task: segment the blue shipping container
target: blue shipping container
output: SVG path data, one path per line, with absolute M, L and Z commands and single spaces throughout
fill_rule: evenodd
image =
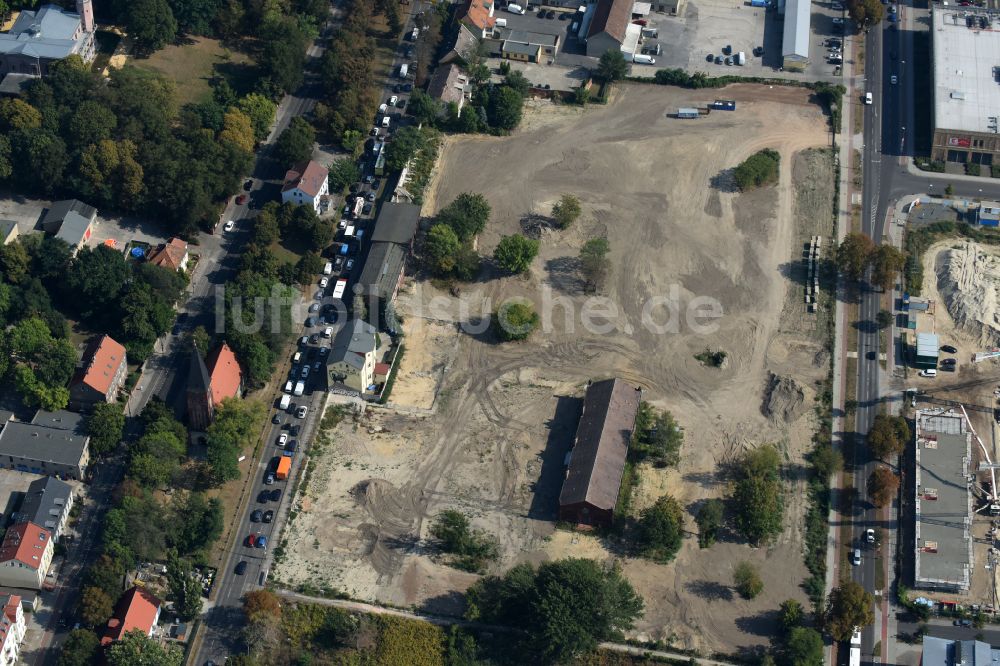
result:
M 752 7 L 767 7 L 769 3 L 768 4 L 768 0 L 751 0 L 750 3 Z

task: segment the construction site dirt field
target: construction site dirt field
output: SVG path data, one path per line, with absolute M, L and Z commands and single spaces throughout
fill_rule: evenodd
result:
M 645 616 L 636 624 L 636 636 L 707 651 L 740 652 L 766 644 L 773 633 L 777 606 L 788 597 L 807 602 L 799 584 L 804 580 L 802 515 L 806 507 L 802 460 L 815 425 L 814 399 L 829 366 L 821 313 L 808 314 L 804 304 L 803 247 L 815 233 L 830 247 L 834 174 L 829 151 L 802 151 L 828 146 L 827 120 L 802 89 L 742 85 L 708 93 L 650 86 L 623 86 L 606 106 L 583 108 L 532 103 L 521 127 L 512 137 L 448 137 L 422 213 L 429 217 L 464 191 L 483 193 L 492 205 L 492 219 L 477 241 L 480 254 L 490 257 L 501 236 L 524 231 L 541 239 L 540 253 L 526 276 L 506 276 L 487 261 L 478 280 L 449 292 L 422 281 L 407 284 L 396 301 L 405 323 L 407 348 L 389 406 L 371 408 L 337 425 L 302 497 L 276 577 L 284 585 L 332 586 L 358 598 L 448 613 L 461 612 L 462 592 L 477 576 L 446 567 L 429 537 L 429 524 L 442 509 L 457 508 L 500 542 L 501 555 L 490 571 L 501 572 L 518 562 L 577 556 L 619 562 L 645 601 Z M 752 549 L 728 533 L 706 552 L 689 536 L 674 562 L 662 565 L 624 556 L 615 542 L 554 526 L 566 454 L 572 444 L 587 380 L 618 376 L 643 389 L 645 399 L 672 412 L 686 432 L 679 469 L 658 470 L 641 465 L 632 510 L 640 510 L 668 491 L 686 508 L 687 530 L 695 533 L 693 514 L 704 500 L 729 492 L 718 464 L 760 443 L 774 442 L 788 461 L 785 531 L 768 548 Z M 543 328 L 523 343 L 499 344 L 480 319 L 508 298 L 529 299 L 541 315 Z M 731 169 L 763 147 L 782 154 L 778 185 L 741 195 L 732 184 Z M 577 257 L 584 241 L 599 235 L 609 239 L 611 267 L 597 304 L 584 290 Z M 732 591 L 732 568 L 743 559 L 758 565 L 765 585 L 760 597 L 746 602 Z M 552 205 L 564 192 L 579 196 L 584 213 L 569 230 L 554 229 L 548 221 Z M 700 106 L 716 97 L 736 100 L 738 109 L 686 121 L 666 117 L 679 107 Z M 705 367 L 693 356 L 707 348 L 728 353 L 723 368 Z

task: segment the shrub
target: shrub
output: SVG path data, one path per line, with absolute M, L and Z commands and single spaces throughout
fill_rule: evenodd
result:
M 746 599 L 752 599 L 759 595 L 763 590 L 763 583 L 756 568 L 748 562 L 741 562 L 734 571 L 734 584 L 739 594 Z
M 736 183 L 740 190 L 745 191 L 777 182 L 779 171 L 780 155 L 772 149 L 764 149 L 752 155 L 735 168 L 734 176 Z
M 502 304 L 493 317 L 493 326 L 496 333 L 502 341 L 516 341 L 526 339 L 537 327 L 540 320 L 539 316 L 530 304 L 515 302 Z

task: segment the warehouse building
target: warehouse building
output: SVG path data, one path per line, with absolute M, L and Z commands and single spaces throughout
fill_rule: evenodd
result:
M 915 417 L 915 491 L 914 513 L 915 557 L 914 585 L 919 589 L 964 592 L 969 589 L 973 557 L 971 528 L 972 498 L 969 485 L 974 472 L 971 468 L 971 431 L 964 416 L 951 410 L 917 410 Z
M 938 335 L 931 333 L 917 333 L 914 357 L 914 367 L 921 369 L 936 369 L 939 358 L 939 339 Z
M 811 9 L 811 0 L 788 0 L 785 7 L 782 49 L 782 61 L 784 70 L 802 72 L 809 63 L 809 48 Z
M 934 130 L 931 157 L 935 160 L 983 165 L 987 167 L 1000 162 L 1000 137 L 997 132 L 1000 115 L 1000 30 L 1000 12 L 974 8 L 934 6 L 932 11 L 933 67 L 933 114 Z

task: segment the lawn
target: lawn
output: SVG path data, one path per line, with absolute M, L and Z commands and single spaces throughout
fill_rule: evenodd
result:
M 182 105 L 203 100 L 210 92 L 210 81 L 217 76 L 224 76 L 237 91 L 244 91 L 240 79 L 246 78 L 254 62 L 245 54 L 231 51 L 223 46 L 218 40 L 196 37 L 181 45 L 170 45 L 154 53 L 148 58 L 134 60 L 132 64 L 138 67 L 158 72 L 175 82 L 178 104 Z

